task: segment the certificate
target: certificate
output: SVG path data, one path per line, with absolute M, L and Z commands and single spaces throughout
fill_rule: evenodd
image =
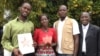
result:
M 19 49 L 22 54 L 26 54 L 35 52 L 33 45 L 33 41 L 31 33 L 26 33 L 22 34 L 18 34 L 18 41 Z

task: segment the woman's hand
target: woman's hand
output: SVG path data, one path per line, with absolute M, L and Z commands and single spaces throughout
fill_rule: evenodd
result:
M 37 47 L 37 44 L 34 40 L 33 45 L 33 47 Z
M 55 43 L 47 43 L 46 46 L 53 46 L 51 47 L 58 45 Z
M 52 43 L 52 46 L 56 46 L 58 44 L 56 43 Z
M 47 45 L 43 43 L 44 44 L 40 44 L 37 46 L 42 47 L 46 46 Z

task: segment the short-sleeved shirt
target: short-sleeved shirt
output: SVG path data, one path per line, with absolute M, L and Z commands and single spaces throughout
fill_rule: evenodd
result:
M 57 40 L 56 33 L 55 29 L 51 28 L 49 28 L 47 32 L 43 31 L 40 27 L 38 30 L 37 28 L 34 32 L 34 37 L 33 38 L 35 42 L 37 42 L 38 45 L 41 44 L 45 43 L 47 41 L 48 42 L 55 43 Z
M 58 50 L 57 48 L 58 53 L 63 54 L 61 50 L 61 44 L 62 36 L 62 32 L 65 21 L 64 19 L 62 22 L 60 18 L 58 22 L 57 32 L 58 40 L 57 39 L 58 43 Z M 72 18 L 73 30 L 73 35 L 76 35 L 80 33 L 79 31 L 79 27 L 77 21 L 73 19 Z M 55 29 L 55 25 L 54 23 L 54 27 Z M 65 18 L 68 19 L 68 17 Z
M 31 33 L 33 30 L 34 26 L 32 22 L 28 20 L 23 21 L 18 18 L 20 17 L 15 18 L 17 19 L 12 20 L 5 25 L 5 27 L 2 39 L 1 44 L 2 42 L 3 48 L 4 48 L 8 50 L 8 51 L 12 51 L 13 49 L 17 47 L 18 49 L 18 42 L 17 35 L 20 34 L 27 33 Z

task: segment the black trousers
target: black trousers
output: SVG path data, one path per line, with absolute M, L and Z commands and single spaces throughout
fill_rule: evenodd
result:
M 31 53 L 23 55 L 24 56 L 35 56 L 35 54 L 34 53 Z M 13 52 L 12 55 L 13 56 L 15 56 Z
M 73 56 L 73 54 L 57 54 L 57 56 Z
M 82 52 L 82 56 L 86 56 L 86 53 Z

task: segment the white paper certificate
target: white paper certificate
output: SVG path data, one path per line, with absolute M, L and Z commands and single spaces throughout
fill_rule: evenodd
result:
M 35 51 L 33 45 L 33 41 L 31 33 L 25 33 L 23 34 L 18 34 L 18 39 L 19 49 L 22 54 L 34 53 L 33 52 Z

